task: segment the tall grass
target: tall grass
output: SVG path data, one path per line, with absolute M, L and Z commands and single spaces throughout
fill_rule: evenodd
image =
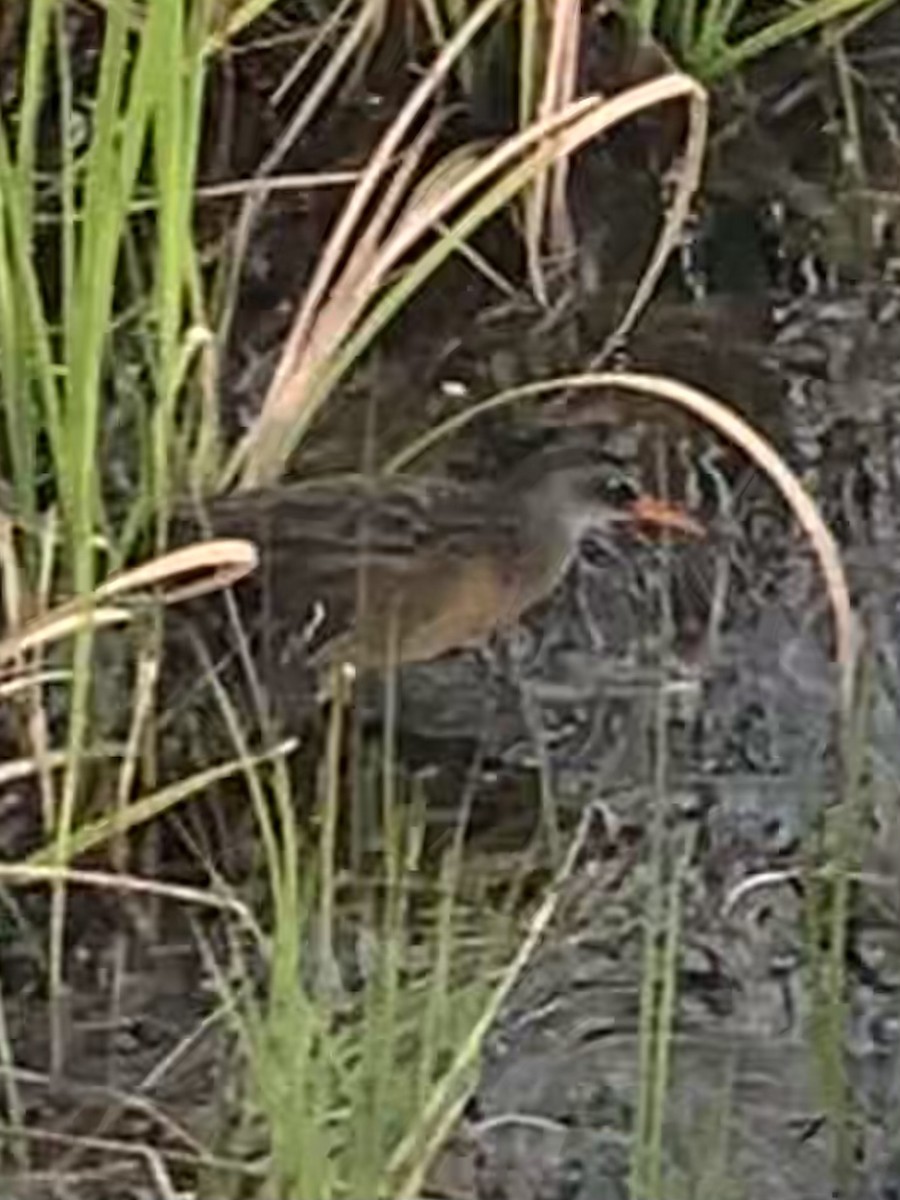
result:
M 0 323 L 6 463 L 22 524 L 33 534 L 23 556 L 24 604 L 33 609 L 41 569 L 34 533 L 58 509 L 49 573 L 53 590 L 86 598 L 121 555 L 116 533 L 152 519 L 157 546 L 162 547 L 173 490 L 183 488 L 196 429 L 193 407 L 177 404 L 197 342 L 188 327 L 204 320 L 196 306 L 199 269 L 192 231 L 192 201 L 203 88 L 208 6 L 161 0 L 142 12 L 115 3 L 96 21 L 99 55 L 88 80 L 70 45 L 63 4 L 40 0 L 30 10 L 21 100 L 15 116 L 0 122 Z M 52 737 L 67 742 L 67 766 L 44 806 L 59 865 L 66 864 L 83 785 L 82 769 L 91 734 L 93 633 L 87 624 L 75 635 L 64 729 L 53 729 Z M 115 410 L 114 367 L 123 351 L 135 358 L 141 340 L 149 377 L 130 414 Z M 54 994 L 61 988 L 66 888 L 54 886 L 49 967 Z M 150 280 L 147 292 L 131 292 L 123 265 L 125 249 L 135 239 Z M 127 474 L 124 520 L 111 521 L 106 509 L 107 484 L 117 471 Z M 153 200 L 154 218 L 136 231 L 129 214 L 140 187 Z M 86 143 L 77 145 L 76 88 L 81 102 L 89 88 L 90 128 Z M 125 420 L 136 432 L 125 450 L 110 438 L 110 430 Z M 53 1054 L 58 1066 L 62 1047 L 56 1037 Z

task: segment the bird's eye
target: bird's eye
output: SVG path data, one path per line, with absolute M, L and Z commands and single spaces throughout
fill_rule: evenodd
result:
M 614 476 L 606 481 L 604 492 L 606 501 L 616 507 L 624 507 L 636 499 L 638 494 L 638 490 L 633 481 L 624 476 Z

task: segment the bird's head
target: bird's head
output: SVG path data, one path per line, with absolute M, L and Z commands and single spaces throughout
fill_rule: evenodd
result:
M 534 483 L 528 491 L 528 502 L 536 508 L 536 514 L 563 521 L 575 540 L 589 533 L 625 526 L 649 530 L 663 530 L 694 537 L 703 536 L 704 526 L 679 503 L 655 496 L 642 489 L 632 469 L 620 460 L 605 459 L 598 461 L 562 464 L 550 468 L 543 480 Z

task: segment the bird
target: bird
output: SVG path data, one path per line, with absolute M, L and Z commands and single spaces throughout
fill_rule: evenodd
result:
M 344 663 L 359 672 L 433 661 L 452 652 L 487 645 L 493 635 L 509 629 L 557 587 L 571 566 L 585 537 L 609 538 L 616 528 L 657 528 L 696 537 L 703 526 L 681 506 L 652 496 L 638 488 L 628 464 L 611 456 L 590 456 L 569 450 L 536 453 L 507 475 L 488 481 L 429 475 L 347 477 L 277 485 L 213 499 L 205 512 L 207 527 L 217 536 L 250 538 L 260 549 L 261 571 L 256 584 L 258 621 L 268 648 L 265 657 L 281 670 L 292 660 L 323 674 Z

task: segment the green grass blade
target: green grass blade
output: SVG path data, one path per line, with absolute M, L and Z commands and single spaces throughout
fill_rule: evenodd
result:
M 814 0 L 772 21 L 756 32 L 724 50 L 720 57 L 710 67 L 709 78 L 716 79 L 732 73 L 751 60 L 785 43 L 823 26 L 842 16 L 852 13 L 871 4 L 873 0 Z
M 36 176 L 36 151 L 40 111 L 44 100 L 47 51 L 50 34 L 50 23 L 54 10 L 62 7 L 57 0 L 31 0 L 28 22 L 23 79 L 23 89 L 18 118 L 18 138 L 16 148 L 16 157 L 18 168 L 19 201 L 25 229 L 28 233 L 27 252 L 31 253 L 31 240 L 34 188 Z

